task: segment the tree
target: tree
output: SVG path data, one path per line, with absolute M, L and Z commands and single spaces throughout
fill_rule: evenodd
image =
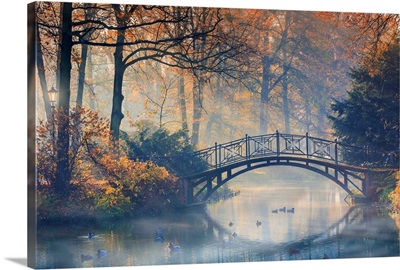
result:
M 208 34 L 195 39 L 180 43 L 178 49 L 181 54 L 188 55 L 186 59 L 178 59 L 178 66 L 182 69 L 186 69 L 189 80 L 192 82 L 191 101 L 193 105 L 192 116 L 192 130 L 191 141 L 193 145 L 198 146 L 200 141 L 200 130 L 201 123 L 204 117 L 205 106 L 204 93 L 206 89 L 211 87 L 213 75 L 225 74 L 230 77 L 235 70 L 239 69 L 243 64 L 234 57 L 246 52 L 246 40 L 242 32 L 235 29 L 226 14 L 219 9 L 199 7 L 201 8 L 192 8 L 188 13 L 189 20 L 186 24 L 180 23 L 171 35 L 182 36 L 184 28 L 188 32 L 201 33 L 208 32 Z M 183 72 L 182 71 L 178 87 L 179 92 L 182 128 L 187 130 L 187 124 L 186 105 Z M 182 12 L 178 10 L 177 16 L 181 17 Z M 210 27 L 216 27 L 212 32 L 209 31 Z M 214 20 L 217 23 L 213 24 Z
M 100 31 L 105 29 L 109 31 L 109 36 L 113 38 L 113 31 L 115 36 L 115 43 L 91 41 L 79 41 L 81 42 L 96 46 L 107 46 L 115 47 L 115 67 L 113 97 L 113 104 L 110 128 L 113 134 L 114 142 L 118 141 L 121 122 L 124 116 L 122 112 L 122 104 L 124 97 L 122 93 L 123 79 L 124 73 L 127 68 L 140 62 L 146 60 L 153 60 L 170 66 L 174 66 L 178 67 L 188 63 L 191 67 L 200 65 L 201 61 L 192 61 L 190 55 L 183 54 L 181 50 L 175 50 L 182 45 L 186 40 L 190 43 L 209 34 L 214 30 L 220 19 L 216 17 L 206 23 L 208 24 L 199 31 L 187 31 L 179 36 L 171 36 L 169 35 L 178 23 L 183 21 L 187 26 L 189 23 L 187 14 L 192 8 L 152 6 L 112 5 L 115 21 L 110 22 L 98 20 L 81 21 L 78 25 L 84 25 L 88 23 L 95 24 L 96 31 Z M 181 16 L 176 16 L 175 9 L 182 9 Z
M 394 153 L 398 161 L 399 149 L 399 44 L 399 40 L 397 39 L 392 41 L 387 49 L 373 62 L 374 70 L 372 70 L 364 63 L 371 63 L 370 60 L 362 62 L 360 66 L 350 71 L 350 75 L 352 79 L 352 87 L 348 94 L 348 98 L 342 101 L 337 100 L 332 104 L 332 108 L 336 115 L 328 116 L 332 121 L 336 136 L 345 143 L 361 146 L 369 146 L 371 150 L 387 153 Z
M 59 101 L 58 105 L 59 111 L 57 122 L 57 160 L 55 188 L 61 197 L 68 197 L 71 177 L 69 154 L 71 141 L 69 127 L 69 118 L 71 87 L 71 57 L 73 53 L 73 46 L 78 44 L 115 47 L 114 59 L 115 65 L 113 103 L 110 126 L 113 136 L 113 141 L 118 143 L 120 123 L 123 117 L 121 104 L 123 100 L 122 90 L 124 70 L 130 66 L 144 60 L 153 59 L 170 64 L 172 63 L 161 58 L 168 57 L 176 57 L 182 59 L 187 59 L 181 52 L 174 53 L 172 49 L 183 40 L 188 39 L 192 40 L 207 34 L 214 29 L 213 23 L 218 23 L 218 20 L 211 23 L 211 27 L 200 33 L 187 33 L 183 36 L 172 38 L 163 34 L 160 30 L 173 27 L 181 18 L 175 19 L 170 7 L 119 5 L 94 6 L 83 4 L 61 3 L 58 14 L 54 8 L 55 4 L 49 4 L 40 16 L 43 16 L 39 23 L 40 27 L 47 30 L 56 40 L 59 28 L 61 37 L 60 44 L 56 44 L 59 49 L 59 65 L 56 72 L 59 73 Z M 102 30 L 109 30 L 110 34 L 102 41 Z M 91 10 L 91 16 L 84 16 L 82 11 Z M 80 89 L 83 84 L 83 73 L 81 72 Z M 114 12 L 114 21 L 109 17 Z M 131 19 L 134 13 L 136 19 Z M 60 22 L 56 21 L 60 15 Z M 78 94 L 78 103 L 81 101 Z M 83 52 L 87 50 L 83 47 Z
M 61 33 L 62 37 L 61 45 L 60 72 L 59 104 L 58 105 L 60 112 L 57 129 L 58 129 L 57 146 L 57 163 L 56 182 L 55 186 L 58 194 L 67 197 L 69 194 L 69 187 L 71 176 L 71 172 L 69 169 L 69 154 L 70 144 L 69 121 L 70 97 L 71 71 L 71 53 L 73 45 L 71 31 L 72 33 L 72 3 L 63 3 L 63 9 Z
M 370 65 L 377 59 L 382 51 L 385 51 L 392 40 L 398 37 L 399 31 L 400 16 L 397 14 L 364 13 L 363 13 L 342 13 L 338 15 L 345 26 L 358 30 L 355 35 L 349 37 L 350 42 L 347 44 L 350 46 L 349 51 L 354 54 L 360 54 L 358 55 L 369 54 L 371 57 L 361 59 L 364 61 L 368 61 Z M 361 49 L 355 50 L 352 49 L 359 47 Z

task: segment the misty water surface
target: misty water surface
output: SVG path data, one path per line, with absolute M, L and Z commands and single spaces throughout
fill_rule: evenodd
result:
M 398 233 L 393 220 L 386 216 L 377 214 L 372 207 L 350 207 L 344 200 L 347 194 L 331 181 L 317 175 L 287 168 L 277 169 L 269 168 L 246 173 L 228 183 L 233 190 L 240 190 L 240 195 L 217 203 L 208 205 L 206 213 L 184 213 L 93 225 L 84 224 L 48 226 L 39 229 L 38 260 L 38 268 L 69 267 L 87 267 L 172 264 L 210 263 L 285 260 L 320 259 L 327 255 L 328 259 L 391 256 L 399 256 L 399 246 Z M 154 242 L 155 234 L 159 227 L 164 231 L 164 243 Z M 170 251 L 166 245 L 170 242 L 181 247 L 178 251 Z M 87 236 L 87 232 L 95 232 L 96 236 L 90 240 Z M 295 208 L 293 213 L 286 211 Z M 262 224 L 256 225 L 257 220 Z

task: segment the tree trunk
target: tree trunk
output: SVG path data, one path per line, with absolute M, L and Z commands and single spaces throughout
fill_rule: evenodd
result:
M 60 76 L 61 78 L 60 72 L 60 68 L 59 64 L 61 60 L 61 53 L 62 47 L 61 49 L 62 43 L 62 30 L 59 30 L 58 33 L 57 37 L 59 44 L 57 48 L 57 53 L 56 78 L 56 89 L 60 89 Z M 60 14 L 63 14 L 64 5 L 62 2 L 60 5 Z M 62 26 L 62 21 L 61 23 L 61 28 Z
M 193 109 L 193 117 L 192 132 L 192 136 L 191 143 L 196 147 L 197 147 L 199 143 L 199 139 L 200 125 L 202 114 L 202 95 L 203 79 L 200 74 L 200 78 L 198 80 L 197 85 L 198 86 L 193 88 L 193 100 L 194 104 Z
M 205 134 L 207 135 L 206 138 L 206 142 L 205 142 L 207 146 L 208 146 L 212 145 L 213 141 L 212 140 L 213 131 L 213 127 L 216 123 L 217 124 L 218 117 L 217 117 L 219 112 L 212 112 L 210 116 L 206 126 Z
M 187 131 L 188 131 L 187 115 L 186 108 L 185 86 L 184 76 L 181 72 L 179 79 L 178 91 L 179 99 L 179 103 L 181 114 L 181 116 L 182 130 Z
M 87 62 L 87 73 L 86 78 L 87 76 L 87 82 L 90 93 L 90 97 L 89 104 L 90 109 L 94 111 L 96 110 L 95 99 L 95 90 L 93 86 L 93 71 L 92 54 L 91 47 L 88 47 Z
M 286 49 L 284 46 L 283 51 L 283 55 L 284 59 L 283 70 L 284 74 L 286 74 L 282 79 L 282 91 L 283 111 L 283 117 L 285 121 L 285 133 L 290 134 L 290 112 L 289 108 L 288 91 L 288 84 L 289 86 L 287 71 L 288 73 L 289 68 L 286 63 L 287 59 Z
M 282 81 L 282 92 L 283 106 L 283 110 L 285 126 L 285 133 L 290 134 L 290 114 L 288 98 L 288 85 L 287 76 L 285 76 Z
M 288 64 L 289 60 L 286 50 L 286 48 L 287 30 L 289 26 L 288 24 L 290 20 L 290 14 L 292 13 L 288 12 L 286 16 L 286 26 L 282 39 L 286 40 L 285 41 L 282 49 L 283 53 L 283 74 L 285 74 L 282 79 L 282 93 L 283 107 L 283 111 L 285 127 L 285 133 L 290 134 L 290 114 L 288 96 L 288 75 L 287 75 L 289 68 Z
M 78 78 L 77 97 L 76 102 L 76 106 L 82 106 L 83 102 L 83 95 L 85 79 L 86 68 L 88 52 L 88 45 L 86 44 L 82 44 L 81 49 L 81 62 L 79 65 Z M 92 17 L 92 13 L 91 9 L 89 9 L 85 11 L 85 19 L 89 21 Z M 88 4 L 84 4 L 85 9 L 86 8 L 90 7 L 89 6 Z
M 306 95 L 300 88 L 300 93 L 301 91 L 305 99 L 305 104 L 306 122 L 306 132 L 309 133 L 310 131 L 311 123 L 312 125 L 311 118 L 311 112 L 310 103 L 308 95 Z
M 72 42 L 71 29 L 72 19 L 72 3 L 65 2 L 64 4 L 62 16 L 62 40 L 60 64 L 60 77 L 59 100 L 59 105 L 60 117 L 58 117 L 58 127 L 57 150 L 57 169 L 55 185 L 54 186 L 57 193 L 64 197 L 68 197 L 69 193 L 70 180 L 71 176 L 69 165 L 69 113 L 70 91 L 71 69 L 71 51 L 73 43 Z
M 123 45 L 118 45 L 115 50 L 114 57 L 115 70 L 114 73 L 114 82 L 113 93 L 112 108 L 110 128 L 112 135 L 114 143 L 118 143 L 119 138 L 120 126 L 122 120 L 124 116 L 122 112 L 122 104 L 124 97 L 122 94 L 123 78 L 126 67 L 123 61 Z M 119 44 L 123 43 L 124 39 L 125 32 L 123 29 L 118 31 L 117 43 Z
M 83 93 L 85 78 L 85 74 L 87 58 L 88 49 L 88 45 L 84 44 L 82 44 L 81 62 L 79 66 L 77 94 L 76 102 L 76 106 L 82 106 L 83 98 Z
M 260 121 L 259 126 L 260 134 L 264 134 L 268 132 L 268 108 L 269 96 L 270 88 L 269 90 L 270 65 L 270 61 L 268 56 L 264 56 L 262 60 L 263 67 L 262 82 L 261 92 L 260 109 Z
M 319 104 L 317 119 L 317 136 L 322 137 L 322 138 L 326 137 L 325 122 L 326 117 L 327 113 L 324 104 Z
M 38 74 L 42 90 L 42 92 L 45 108 L 46 116 L 48 120 L 49 120 L 52 115 L 51 107 L 49 98 L 48 93 L 48 89 L 46 77 L 45 72 L 43 57 L 42 48 L 40 39 L 40 35 L 39 31 L 38 24 L 36 24 L 37 42 L 36 49 L 37 47 L 36 59 L 36 63 L 38 71 Z

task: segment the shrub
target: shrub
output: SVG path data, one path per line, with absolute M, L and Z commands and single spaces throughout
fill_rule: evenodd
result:
M 126 153 L 112 142 L 109 130 L 109 120 L 99 117 L 96 113 L 84 108 L 78 108 L 70 112 L 70 134 L 72 143 L 69 153 L 69 169 L 71 173 L 71 179 L 69 183 L 70 191 L 68 198 L 60 197 L 53 187 L 55 179 L 57 162 L 57 145 L 54 127 L 57 127 L 58 111 L 54 112 L 56 117 L 48 122 L 41 121 L 37 129 L 37 170 L 38 204 L 39 220 L 48 221 L 60 220 L 59 221 L 79 219 L 115 218 L 146 213 L 157 213 L 180 205 L 180 186 L 176 178 L 170 174 L 165 168 L 158 166 L 150 161 L 139 162 L 131 160 Z
M 158 129 L 148 122 L 137 123 L 138 131 L 129 135 L 125 132 L 122 136 L 126 142 L 127 150 L 131 159 L 136 159 L 146 161 L 151 161 L 159 165 L 167 168 L 171 172 L 179 176 L 185 175 L 205 170 L 207 166 L 206 162 L 199 158 L 193 155 L 195 148 L 190 144 L 190 140 L 186 131 L 182 130 L 172 133 L 167 130 L 162 128 Z

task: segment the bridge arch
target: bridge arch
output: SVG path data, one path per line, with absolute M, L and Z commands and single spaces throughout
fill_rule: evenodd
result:
M 334 182 L 349 194 L 353 196 L 355 191 L 366 195 L 366 185 L 368 169 L 358 169 L 358 173 L 350 170 L 344 166 L 339 166 L 333 163 L 299 157 L 270 156 L 266 157 L 253 159 L 229 165 L 213 170 L 192 176 L 186 179 L 190 187 L 187 193 L 188 195 L 187 199 L 189 203 L 198 202 L 206 202 L 212 195 L 217 190 L 225 184 L 238 176 L 250 171 L 261 168 L 276 166 L 288 166 L 305 169 L 319 174 Z M 195 186 L 197 189 L 195 193 Z
M 371 186 L 372 178 L 377 174 L 399 171 L 398 159 L 385 157 L 385 153 L 373 151 L 367 147 L 360 147 L 344 144 L 336 140 L 330 140 L 309 136 L 308 132 L 304 135 L 283 134 L 276 131 L 275 133 L 255 136 L 249 136 L 222 144 L 215 143 L 214 146 L 191 153 L 176 156 L 158 157 L 152 157 L 156 164 L 158 160 L 162 164 L 178 164 L 185 159 L 185 165 L 190 165 L 194 169 L 186 175 L 181 175 L 187 204 L 206 200 L 221 186 L 238 175 L 257 168 L 278 165 L 284 165 L 302 168 L 321 174 L 334 182 L 351 195 L 354 189 L 368 198 L 372 197 Z

